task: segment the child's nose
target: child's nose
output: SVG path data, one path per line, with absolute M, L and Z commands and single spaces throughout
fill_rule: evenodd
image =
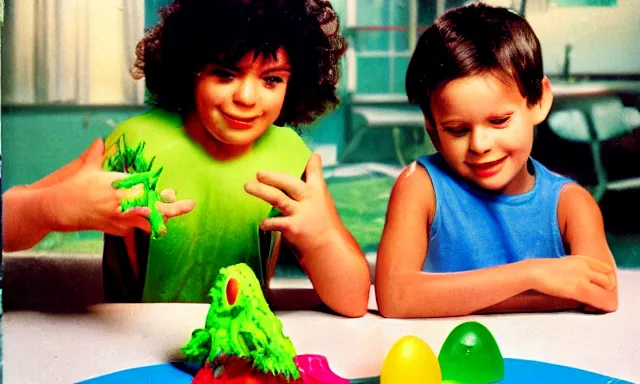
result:
M 246 78 L 242 79 L 238 82 L 238 86 L 234 94 L 234 102 L 242 105 L 249 106 L 253 106 L 256 101 L 256 85 L 254 79 Z
M 488 152 L 491 148 L 493 144 L 493 139 L 491 134 L 488 129 L 480 128 L 473 128 L 470 137 L 469 146 L 469 150 L 474 153 L 478 154 L 482 154 Z

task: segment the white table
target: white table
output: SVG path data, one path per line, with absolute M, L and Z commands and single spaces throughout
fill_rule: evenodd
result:
M 369 305 L 374 311 L 359 319 L 348 319 L 328 314 L 309 311 L 278 312 L 285 334 L 289 335 L 300 354 L 311 353 L 326 355 L 334 371 L 342 376 L 352 378 L 379 375 L 383 359 L 394 342 L 404 335 L 413 334 L 425 340 L 437 355 L 445 338 L 454 327 L 464 321 L 476 320 L 487 326 L 495 337 L 504 357 L 538 360 L 592 371 L 635 382 L 640 381 L 640 285 L 640 271 L 619 271 L 620 310 L 615 313 L 604 315 L 592 315 L 577 313 L 522 314 L 469 316 L 457 318 L 418 320 L 401 320 L 385 319 L 375 314 L 373 297 Z M 188 339 L 192 330 L 203 325 L 209 305 L 195 304 L 102 304 L 91 307 L 83 314 L 45 313 L 30 311 L 11 311 L 4 314 L 4 383 L 70 383 L 129 368 L 164 363 L 179 357 L 179 349 Z

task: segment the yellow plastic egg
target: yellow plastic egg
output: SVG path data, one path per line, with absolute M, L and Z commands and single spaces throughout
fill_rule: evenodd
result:
M 437 358 L 433 351 L 426 342 L 415 336 L 404 336 L 397 341 L 388 352 L 383 363 L 381 372 L 380 381 L 381 384 L 407 384 L 411 383 L 430 384 L 441 384 L 442 379 L 442 375 L 439 363 Z

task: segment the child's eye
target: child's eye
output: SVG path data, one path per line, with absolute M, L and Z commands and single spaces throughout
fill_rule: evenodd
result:
M 491 119 L 489 121 L 492 125 L 497 126 L 501 126 L 505 124 L 510 120 L 510 116 L 507 116 L 503 117 Z
M 284 81 L 283 78 L 276 76 L 269 76 L 264 78 L 265 82 L 269 85 L 274 85 L 285 82 Z
M 221 69 L 217 68 L 219 69 L 212 69 L 211 74 L 221 80 L 226 81 L 233 79 L 235 77 L 234 73 L 231 72 L 227 70 Z
M 459 137 L 463 136 L 468 133 L 469 130 L 467 128 L 449 127 L 444 127 L 444 131 L 452 135 Z

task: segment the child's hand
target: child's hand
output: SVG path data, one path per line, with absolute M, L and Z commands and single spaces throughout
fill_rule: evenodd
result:
M 371 284 L 368 264 L 358 244 L 341 221 L 323 176 L 320 155 L 313 154 L 307 164 L 305 181 L 286 174 L 270 172 L 259 172 L 256 180 L 245 183 L 245 189 L 248 193 L 266 201 L 281 212 L 282 216 L 265 218 L 260 225 L 261 230 L 281 232 L 287 244 L 298 258 L 301 266 L 309 277 L 320 300 L 331 309 L 343 315 L 351 317 L 359 317 L 366 314 Z
M 43 204 L 44 219 L 50 223 L 51 230 L 58 231 L 69 231 L 96 230 L 115 235 L 121 236 L 134 227 L 141 228 L 149 233 L 150 229 L 149 221 L 144 218 L 150 215 L 149 208 L 137 208 L 124 212 L 120 212 L 120 201 L 133 191 L 124 189 L 120 190 L 113 188 L 112 183 L 130 175 L 114 172 L 106 172 L 102 170 L 104 144 L 102 140 L 96 140 L 87 151 L 77 159 L 52 174 L 47 178 L 43 179 L 46 183 L 35 183 L 32 187 L 43 188 L 45 198 Z M 175 202 L 167 203 L 158 203 L 158 208 L 166 219 L 189 212 L 194 208 L 194 201 L 187 200 Z
M 289 243 L 301 253 L 321 247 L 323 243 L 332 238 L 331 233 L 336 227 L 336 219 L 339 223 L 339 217 L 336 210 L 322 174 L 322 163 L 319 155 L 313 154 L 308 162 L 306 169 L 306 182 L 289 174 L 270 172 L 259 172 L 256 179 L 245 184 L 245 189 L 248 193 L 264 200 L 282 212 L 282 216 L 264 219 L 259 228 L 266 231 L 279 231 Z
M 558 297 L 575 300 L 584 303 L 587 308 L 593 308 L 607 312 L 617 310 L 616 290 L 617 284 L 614 267 L 591 257 L 576 255 L 572 255 L 557 259 L 535 259 L 530 261 L 536 264 L 534 271 L 535 289 L 542 293 Z
M 174 189 L 165 189 L 160 192 L 160 198 L 163 200 L 156 203 L 156 207 L 159 213 L 163 216 L 165 223 L 171 218 L 176 217 L 191 212 L 195 206 L 195 202 L 192 200 L 177 200 L 176 193 Z M 129 214 L 142 216 L 149 219 L 152 211 L 147 207 L 138 206 L 132 208 L 125 212 Z M 142 185 L 137 185 L 128 190 L 132 193 L 137 194 L 136 189 L 142 189 Z M 151 232 L 150 224 L 147 222 L 144 227 L 139 227 L 147 232 Z

